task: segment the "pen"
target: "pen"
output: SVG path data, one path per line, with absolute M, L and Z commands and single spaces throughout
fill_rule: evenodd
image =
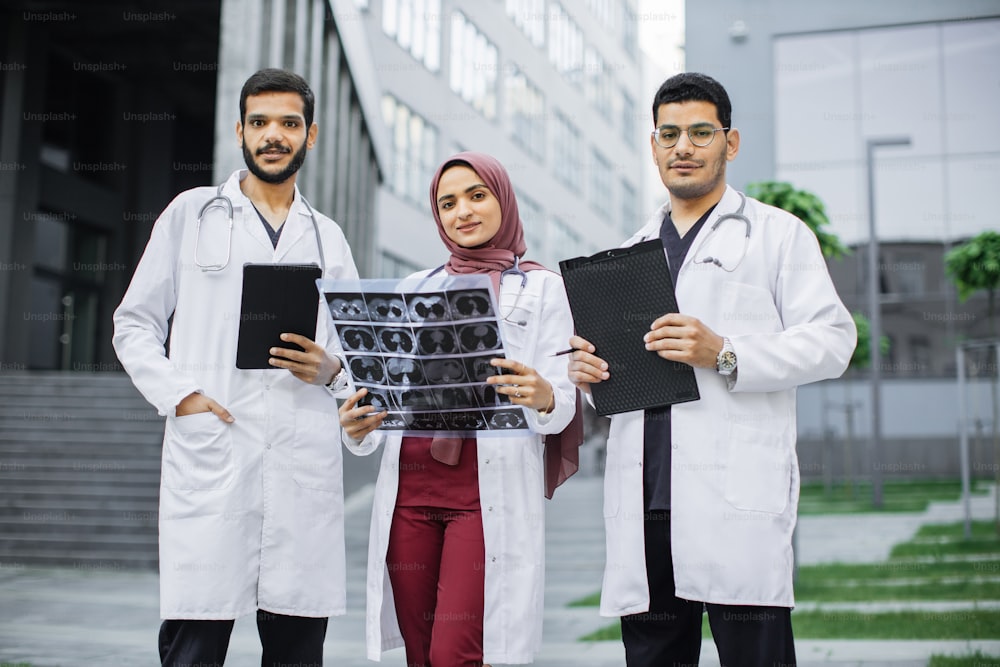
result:
M 557 352 L 550 356 L 560 356 L 568 354 L 578 350 L 575 348 L 571 348 Z

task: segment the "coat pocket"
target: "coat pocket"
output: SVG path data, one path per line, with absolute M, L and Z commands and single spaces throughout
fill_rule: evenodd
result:
M 300 487 L 331 492 L 342 491 L 341 431 L 337 411 L 303 409 L 296 411 L 295 435 L 292 448 L 293 458 L 293 478 Z
M 233 471 L 231 426 L 219 419 L 214 413 L 207 412 L 167 418 L 165 429 L 162 478 L 164 487 L 180 490 L 201 490 L 226 488 L 232 483 Z
M 727 458 L 725 498 L 733 507 L 743 510 L 779 514 L 785 510 L 789 501 L 791 482 L 791 450 L 782 433 L 749 427 L 743 424 L 733 423 L 729 432 L 729 453 Z

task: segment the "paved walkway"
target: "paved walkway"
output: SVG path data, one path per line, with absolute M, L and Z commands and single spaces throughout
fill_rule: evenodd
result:
M 158 623 L 157 574 L 102 570 L 42 569 L 2 566 L 0 570 L 0 662 L 28 662 L 35 667 L 131 667 L 156 664 L 155 642 Z M 600 478 L 579 476 L 558 491 L 548 506 L 546 612 L 543 650 L 535 664 L 539 667 L 621 667 L 624 663 L 622 646 L 617 642 L 582 643 L 576 638 L 610 623 L 591 608 L 567 608 L 565 603 L 599 590 L 604 552 Z M 801 564 L 833 561 L 862 562 L 883 560 L 894 543 L 910 538 L 922 523 L 962 519 L 960 503 L 935 503 L 925 513 L 912 514 L 803 517 L 800 521 L 798 550 Z M 988 654 L 1000 654 L 1000 641 L 834 641 L 798 640 L 797 647 L 800 666 L 923 667 L 932 653 L 963 654 L 979 649 Z M 363 649 L 364 578 L 370 502 L 370 486 L 349 498 L 347 521 L 348 549 L 348 615 L 330 620 L 326 649 L 327 663 L 334 667 L 367 667 Z M 259 645 L 253 620 L 248 617 L 237 622 L 227 665 L 235 667 L 259 665 Z M 992 517 L 992 498 L 981 497 L 973 500 L 975 518 Z M 701 666 L 713 667 L 719 664 L 712 641 L 704 642 Z M 403 652 L 399 650 L 385 654 L 381 665 L 403 667 Z

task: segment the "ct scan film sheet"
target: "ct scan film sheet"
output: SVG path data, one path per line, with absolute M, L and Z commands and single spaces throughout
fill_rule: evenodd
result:
M 503 371 L 490 365 L 490 359 L 506 356 L 491 282 L 486 275 L 460 276 L 442 275 L 422 279 L 320 280 L 316 282 L 325 298 L 356 389 L 367 388 L 369 392 L 362 402 L 389 411 L 380 429 L 418 436 L 447 435 L 458 437 L 509 433 L 529 430 L 523 411 L 484 380 Z

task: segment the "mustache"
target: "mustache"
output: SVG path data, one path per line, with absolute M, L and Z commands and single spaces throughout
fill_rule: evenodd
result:
M 268 143 L 258 149 L 255 153 L 256 155 L 260 155 L 266 152 L 273 150 L 283 153 L 290 153 L 292 148 L 279 144 Z
M 671 167 L 677 163 L 686 163 L 693 164 L 699 166 L 704 166 L 705 163 L 704 160 L 700 160 L 692 158 L 678 158 L 669 159 L 667 167 Z

